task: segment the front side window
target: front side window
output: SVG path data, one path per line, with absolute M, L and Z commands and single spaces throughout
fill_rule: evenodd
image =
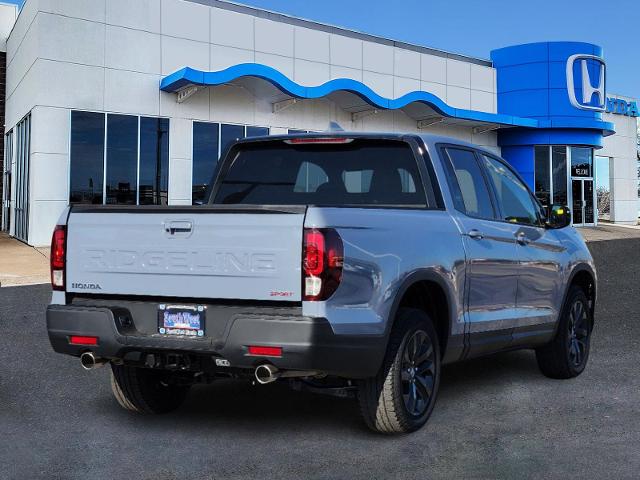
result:
M 532 225 L 540 225 L 539 209 L 526 186 L 507 166 L 497 159 L 482 154 L 491 181 L 494 187 L 497 199 L 502 215 L 502 220 L 513 223 L 518 223 Z
M 450 162 L 443 162 L 447 168 L 449 184 L 456 209 L 470 216 L 479 218 L 494 219 L 494 213 L 488 189 L 482 172 L 474 153 L 470 150 L 448 147 L 444 150 Z

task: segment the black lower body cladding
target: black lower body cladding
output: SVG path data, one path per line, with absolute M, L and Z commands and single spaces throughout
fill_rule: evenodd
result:
M 301 306 L 282 307 L 235 305 L 207 305 L 205 335 L 200 338 L 169 337 L 158 333 L 157 302 L 121 301 L 83 299 L 70 305 L 50 305 L 47 310 L 47 325 L 50 342 L 56 352 L 77 356 L 86 351 L 91 351 L 95 356 L 110 359 L 123 359 L 132 352 L 149 353 L 181 353 L 226 359 L 233 368 L 254 369 L 257 365 L 267 362 L 282 370 L 311 370 L 346 378 L 367 378 L 377 373 L 386 347 L 384 337 L 335 335 L 327 319 L 303 317 Z M 248 345 L 282 347 L 282 357 L 261 357 L 248 354 Z M 98 337 L 98 345 L 72 345 L 68 339 L 73 335 Z

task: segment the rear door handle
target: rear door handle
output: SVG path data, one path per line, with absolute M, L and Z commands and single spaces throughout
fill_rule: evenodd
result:
M 469 231 L 467 235 L 471 238 L 477 240 L 479 240 L 483 238 L 485 236 L 480 231 L 476 229 L 473 229 Z
M 520 232 L 516 235 L 516 239 L 519 244 L 524 245 L 528 245 L 531 241 L 526 235 L 524 232 Z

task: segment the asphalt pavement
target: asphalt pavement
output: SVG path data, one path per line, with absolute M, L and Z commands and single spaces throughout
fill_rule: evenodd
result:
M 439 399 L 428 425 L 414 434 L 392 437 L 373 434 L 363 426 L 354 401 L 291 391 L 284 385 L 252 386 L 244 382 L 226 381 L 194 388 L 180 411 L 162 416 L 142 416 L 123 411 L 111 396 L 108 367 L 88 372 L 82 370 L 78 360 L 53 353 L 46 335 L 44 312 L 50 293 L 48 285 L 0 288 L 0 479 L 222 479 L 336 478 L 341 479 L 411 478 L 638 478 L 640 474 L 640 322 L 636 307 L 640 293 L 640 239 L 590 243 L 598 266 L 599 286 L 596 324 L 589 366 L 581 377 L 568 381 L 550 380 L 539 374 L 532 351 L 513 352 L 444 367 Z

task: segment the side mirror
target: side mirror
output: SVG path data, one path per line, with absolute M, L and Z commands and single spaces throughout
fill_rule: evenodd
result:
M 564 205 L 554 204 L 549 207 L 548 212 L 546 223 L 546 227 L 550 229 L 559 229 L 567 227 L 571 224 L 571 213 L 569 207 Z

